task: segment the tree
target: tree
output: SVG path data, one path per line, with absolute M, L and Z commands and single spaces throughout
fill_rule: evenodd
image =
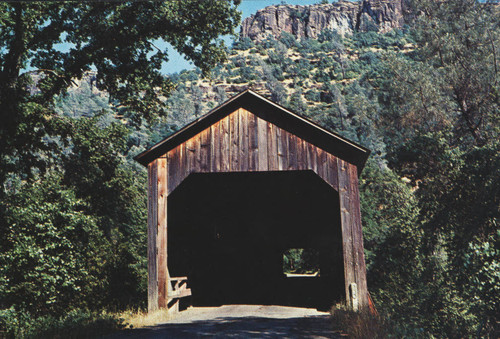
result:
M 272 100 L 280 104 L 282 104 L 285 102 L 287 93 L 286 90 L 282 84 L 274 79 L 272 79 L 266 83 L 266 87 L 271 93 L 271 100 Z
M 220 86 L 218 88 L 217 86 L 215 90 L 216 94 L 216 98 L 217 102 L 219 105 L 226 101 L 228 99 L 227 94 L 224 88 Z
M 236 9 L 238 1 L 188 1 L 155 2 L 24 2 L 0 3 L 0 156 L 0 317 L 0 328 L 4 326 L 3 316 L 8 313 L 22 326 L 31 318 L 40 316 L 57 317 L 71 309 L 80 307 L 92 310 L 103 307 L 116 309 L 144 304 L 146 245 L 144 224 L 146 215 L 145 173 L 129 163 L 131 149 L 137 149 L 136 140 L 129 139 L 131 129 L 155 122 L 167 114 L 166 101 L 173 87 L 171 81 L 160 73 L 162 63 L 168 60 L 168 52 L 161 39 L 183 54 L 205 73 L 225 58 L 225 46 L 218 36 L 232 33 L 241 16 Z M 84 113 L 85 117 L 61 112 L 72 98 L 65 95 L 75 79 L 81 79 L 91 70 L 96 70 L 91 85 L 109 94 L 104 103 L 96 101 Z M 67 47 L 57 47 L 62 42 Z
M 307 105 L 302 98 L 302 90 L 301 88 L 297 86 L 294 90 L 290 96 L 288 103 L 288 107 L 295 112 L 304 116 L 307 110 Z
M 500 292 L 500 234 L 498 230 L 498 223 L 500 219 L 500 156 L 500 146 L 498 141 L 481 148 L 476 148 L 463 155 L 460 168 L 453 172 L 449 185 L 441 198 L 444 208 L 436 214 L 431 223 L 435 229 L 439 229 L 446 237 L 445 247 L 449 257 L 449 270 L 447 275 L 470 308 L 470 312 L 477 317 L 476 333 L 493 333 L 500 310 L 500 303 L 495 301 Z
M 165 40 L 205 72 L 225 58 L 225 46 L 219 35 L 232 34 L 240 19 L 240 13 L 235 9 L 238 2 L 218 1 L 191 1 L 149 2 L 95 2 L 73 3 L 21 2 L 0 4 L 0 119 L 4 122 L 0 128 L 1 171 L 0 182 L 4 183 L 6 172 L 23 169 L 27 174 L 32 166 L 41 166 L 40 161 L 34 154 L 51 151 L 54 146 L 42 139 L 45 134 L 57 134 L 58 120 L 50 106 L 54 96 L 64 93 L 74 78 L 81 78 L 83 74 L 93 68 L 98 72 L 95 81 L 98 88 L 107 91 L 111 97 L 133 112 L 132 119 L 138 125 L 143 118 L 149 121 L 166 113 L 163 98 L 172 90 L 172 83 L 160 73 L 161 64 L 169 58 L 166 48 L 158 49 L 156 41 Z M 56 44 L 68 43 L 69 49 L 57 49 Z M 37 91 L 30 91 L 29 84 L 34 82 Z
M 171 111 L 171 113 L 167 119 L 168 122 L 176 125 L 176 129 L 179 129 L 195 118 L 195 114 L 197 111 L 193 102 L 195 100 L 190 100 L 187 96 L 187 91 L 183 87 L 179 86 L 177 89 L 172 92 L 167 102 Z M 160 137 L 159 141 L 164 137 L 158 136 Z M 198 103 L 199 105 L 202 103 Z
M 415 319 L 418 314 L 418 282 L 423 270 L 421 253 L 423 233 L 418 218 L 419 214 L 418 201 L 408 185 L 404 182 L 390 169 L 378 167 L 371 159 L 364 170 L 360 179 L 360 196 L 364 239 L 369 287 L 379 311 L 411 329 L 417 325 Z
M 414 13 L 420 13 L 414 25 L 414 32 L 417 44 L 415 51 L 406 55 L 384 55 L 382 63 L 386 71 L 377 73 L 383 78 L 379 99 L 382 106 L 381 115 L 388 152 L 389 165 L 399 174 L 409 179 L 414 187 L 420 213 L 418 220 L 422 234 L 420 253 L 421 272 L 416 279 L 422 283 L 413 289 L 419 291 L 411 302 L 419 307 L 417 311 L 410 305 L 400 308 L 400 315 L 407 306 L 425 332 L 441 337 L 494 335 L 494 320 L 498 310 L 498 303 L 492 301 L 492 295 L 498 293 L 500 282 L 498 275 L 491 270 L 500 264 L 500 252 L 491 249 L 498 245 L 498 180 L 492 178 L 498 177 L 499 125 L 498 69 L 500 65 L 497 58 L 500 33 L 498 22 L 498 6 L 471 0 L 444 2 L 419 0 L 412 2 Z
M 418 41 L 422 47 L 422 54 L 433 62 L 435 68 L 439 70 L 443 95 L 448 96 L 453 104 L 450 108 L 459 116 L 455 127 L 460 136 L 467 135 L 472 137 L 474 144 L 481 146 L 487 143 L 492 137 L 490 128 L 491 124 L 498 123 L 499 108 L 500 99 L 498 89 L 500 77 L 499 69 L 500 65 L 497 48 L 500 43 L 500 30 L 498 24 L 500 13 L 498 6 L 489 5 L 472 0 L 462 0 L 441 4 L 437 2 L 421 0 L 415 3 L 415 9 L 425 13 L 421 20 L 416 23 L 420 25 Z
M 391 88 L 396 88 L 395 99 L 405 107 L 402 114 L 394 114 L 407 121 L 428 126 L 427 132 L 439 130 L 445 126 L 453 130 L 455 143 L 483 146 L 496 137 L 492 126 L 498 125 L 500 113 L 500 102 L 498 86 L 500 78 L 500 61 L 497 48 L 500 43 L 500 29 L 498 25 L 499 11 L 498 6 L 481 3 L 475 0 L 463 0 L 448 2 L 419 0 L 412 2 L 414 12 L 422 14 L 414 24 L 418 46 L 415 60 L 398 58 L 387 61 L 389 74 L 398 80 Z M 408 130 L 415 129 L 410 124 Z M 404 99 L 404 104 L 399 98 Z

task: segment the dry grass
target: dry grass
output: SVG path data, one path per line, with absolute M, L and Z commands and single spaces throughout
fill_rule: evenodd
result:
M 332 308 L 331 312 L 333 321 L 335 327 L 342 330 L 343 333 L 347 334 L 349 338 L 358 339 L 364 339 L 387 338 L 389 337 L 389 325 L 385 319 L 381 316 L 372 314 L 368 309 L 357 312 L 350 310 L 345 306 L 341 305 L 337 305 Z
M 166 309 L 162 309 L 149 313 L 147 311 L 137 310 L 128 310 L 117 315 L 124 320 L 124 323 L 126 323 L 128 328 L 140 328 L 149 326 L 153 326 L 158 324 L 163 323 L 171 319 L 171 316 Z

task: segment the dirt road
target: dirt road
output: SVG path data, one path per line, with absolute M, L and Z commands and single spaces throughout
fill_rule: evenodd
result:
M 128 330 L 119 333 L 107 338 L 228 338 L 340 338 L 339 334 L 332 330 L 328 313 L 319 312 L 314 309 L 274 306 L 246 305 L 227 305 L 220 307 L 191 308 L 180 313 L 167 323 L 144 329 Z

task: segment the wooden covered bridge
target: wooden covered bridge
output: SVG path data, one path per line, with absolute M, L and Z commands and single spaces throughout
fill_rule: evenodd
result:
M 273 304 L 326 308 L 343 298 L 355 309 L 368 306 L 368 301 L 358 185 L 358 177 L 369 155 L 369 150 L 325 129 L 261 96 L 249 89 L 233 97 L 204 116 L 137 156 L 136 160 L 148 168 L 148 309 L 166 308 L 173 298 L 191 294 L 194 305 L 251 304 Z M 293 248 L 313 249 L 318 252 L 320 274 L 316 277 L 287 277 L 283 272 L 283 252 Z M 172 277 L 188 277 L 190 289 L 179 283 L 186 278 Z

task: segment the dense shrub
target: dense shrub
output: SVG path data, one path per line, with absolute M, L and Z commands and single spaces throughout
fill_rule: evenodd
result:
M 244 37 L 242 38 L 237 40 L 233 43 L 232 48 L 234 50 L 238 50 L 245 51 L 250 49 L 255 46 L 253 42 L 250 38 L 246 37 Z
M 281 42 L 289 49 L 298 46 L 298 42 L 295 36 L 287 32 L 282 32 L 280 37 L 279 40 Z
M 305 98 L 310 101 L 319 102 L 320 100 L 320 94 L 317 90 L 311 89 L 313 90 L 307 90 L 309 91 L 305 92 Z
M 8 233 L 1 236 L 7 245 L 0 257 L 0 291 L 3 307 L 16 307 L 27 310 L 34 316 L 45 314 L 61 314 L 69 307 L 88 305 L 100 305 L 103 298 L 104 290 L 107 286 L 107 281 L 104 277 L 104 264 L 110 255 L 110 248 L 99 225 L 99 219 L 85 212 L 87 207 L 85 202 L 77 198 L 74 192 L 61 184 L 61 178 L 57 176 L 49 176 L 19 187 L 18 193 L 10 197 L 6 211 L 6 222 L 10 225 Z
M 0 334 L 4 333 L 7 338 L 61 338 L 78 339 L 99 337 L 123 328 L 126 326 L 121 319 L 109 314 L 78 309 L 74 309 L 59 317 L 49 316 L 34 316 L 28 312 L 18 311 L 12 308 L 0 311 Z

